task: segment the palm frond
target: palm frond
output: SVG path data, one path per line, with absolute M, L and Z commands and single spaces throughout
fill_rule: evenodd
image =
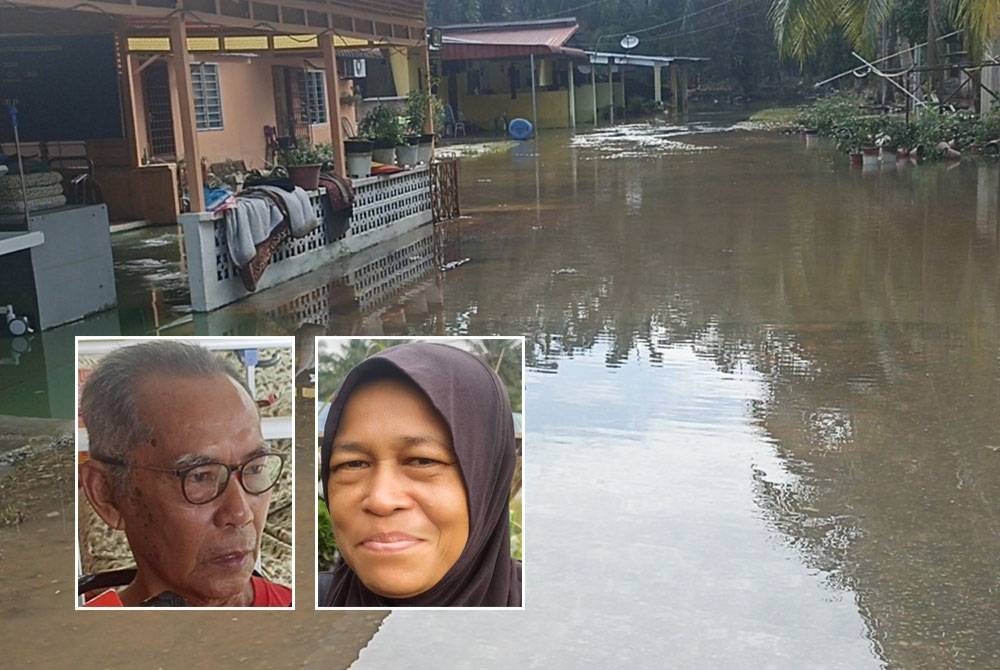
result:
M 782 56 L 794 58 L 801 63 L 816 51 L 839 21 L 839 7 L 838 0 L 773 0 L 768 14 L 773 27 L 779 51 Z
M 845 35 L 853 47 L 861 53 L 873 54 L 882 28 L 888 19 L 895 4 L 895 0 L 842 0 L 840 7 L 840 21 L 844 28 Z
M 1000 35 L 1000 0 L 954 0 L 954 21 L 956 26 L 965 30 L 964 36 L 966 45 L 975 59 L 980 59 L 986 47 L 991 46 Z

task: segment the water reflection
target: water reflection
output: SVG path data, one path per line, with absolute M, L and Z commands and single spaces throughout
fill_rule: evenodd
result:
M 450 275 L 445 315 L 463 314 L 472 332 L 522 331 L 529 335 L 528 362 L 534 371 L 561 374 L 537 383 L 539 395 L 597 384 L 598 372 L 582 378 L 576 372 L 596 356 L 607 370 L 662 369 L 664 374 L 692 375 L 690 367 L 665 366 L 682 346 L 726 376 L 761 379 L 763 392 L 750 400 L 744 420 L 757 427 L 778 459 L 767 466 L 759 459 L 747 474 L 758 509 L 786 545 L 833 588 L 853 595 L 879 661 L 893 667 L 989 667 L 1000 664 L 1000 646 L 991 628 L 1000 614 L 995 558 L 1000 552 L 1000 457 L 995 418 L 1000 410 L 1000 255 L 997 244 L 999 167 L 993 163 L 878 167 L 873 174 L 851 170 L 831 151 L 772 136 L 732 134 L 684 139 L 721 147 L 698 155 L 646 156 L 640 161 L 592 161 L 593 170 L 571 170 L 577 181 L 568 189 L 561 174 L 542 169 L 538 190 L 549 209 L 540 230 L 518 209 L 475 216 L 466 229 L 464 248 L 475 263 Z M 505 170 L 500 157 L 465 166 L 465 178 L 496 172 L 489 186 L 466 192 L 465 206 L 475 210 L 528 192 L 521 172 Z M 576 412 L 558 404 L 550 408 L 547 436 L 603 425 L 589 398 Z M 542 163 L 591 159 L 585 144 L 550 137 L 541 149 Z M 651 394 L 632 400 L 654 415 L 665 401 Z M 729 427 L 708 422 L 710 434 L 720 438 Z M 609 450 L 624 448 L 618 436 L 605 443 Z M 607 392 L 623 393 L 624 377 Z M 640 428 L 637 439 L 653 439 L 653 433 Z M 695 375 L 692 390 L 707 382 Z
M 442 327 L 440 311 L 443 302 L 444 276 L 440 269 L 445 256 L 433 226 L 424 226 L 385 243 L 339 260 L 328 268 L 298 278 L 213 312 L 192 315 L 194 331 L 206 334 L 250 334 L 298 331 L 309 325 L 311 331 L 342 335 L 387 336 L 439 331 Z

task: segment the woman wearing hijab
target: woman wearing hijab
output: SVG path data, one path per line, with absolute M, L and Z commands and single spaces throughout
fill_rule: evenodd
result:
M 521 564 L 510 556 L 508 502 L 516 455 L 512 416 L 504 383 L 480 358 L 447 344 L 410 343 L 391 347 L 362 362 L 349 373 L 335 397 L 327 419 L 321 453 L 321 478 L 341 558 L 329 576 L 319 578 L 319 606 L 349 607 L 452 606 L 477 607 L 521 606 Z

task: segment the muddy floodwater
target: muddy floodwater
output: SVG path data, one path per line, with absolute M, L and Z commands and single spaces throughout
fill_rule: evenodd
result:
M 115 238 L 118 276 L 128 278 L 121 309 L 35 338 L 26 352 L 0 350 L 0 414 L 72 416 L 72 333 L 259 334 L 297 333 L 304 346 L 317 334 L 524 334 L 527 339 L 524 494 L 526 611 L 455 616 L 447 612 L 399 612 L 342 635 L 347 661 L 371 638 L 354 667 L 464 668 L 1000 668 L 1000 311 L 1000 163 L 919 164 L 890 162 L 855 170 L 828 146 L 774 133 L 752 132 L 721 117 L 701 116 L 685 127 L 641 124 L 589 132 L 543 131 L 541 139 L 461 163 L 463 220 L 434 235 L 425 230 L 208 315 L 189 314 L 175 235 L 160 229 Z M 73 517 L 55 497 L 37 518 L 0 531 L 4 549 L 17 533 L 19 563 L 43 552 L 52 563 L 36 580 L 4 550 L 4 617 L 70 582 L 72 528 L 44 514 L 51 509 Z M 298 659 L 322 659 L 349 618 L 298 611 L 295 616 L 254 615 L 271 626 L 297 626 Z M 37 631 L 52 608 L 71 605 L 63 594 L 46 609 L 17 613 Z M 311 445 L 300 440 L 299 483 L 309 482 Z M 301 543 L 296 557 L 305 587 L 313 546 Z M 175 633 L 147 632 L 161 648 L 177 644 Z M 78 615 L 61 619 L 82 629 L 97 624 Z M 298 608 L 312 609 L 305 590 Z

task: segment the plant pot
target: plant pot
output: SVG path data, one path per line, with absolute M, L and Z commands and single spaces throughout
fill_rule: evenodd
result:
M 418 154 L 417 159 L 418 163 L 427 165 L 430 163 L 433 153 L 433 142 L 435 137 L 434 134 L 421 134 L 418 146 Z
M 307 191 L 314 191 L 318 189 L 319 185 L 319 177 L 322 164 L 314 164 L 310 165 L 296 165 L 286 166 L 291 180 L 295 185 L 300 187 Z
M 936 145 L 936 149 L 941 152 L 946 160 L 957 160 L 961 158 L 962 154 L 961 152 L 953 148 L 950 143 L 942 141 Z
M 372 160 L 379 163 L 393 165 L 396 163 L 396 149 L 393 145 L 392 147 L 377 147 L 372 150 Z
M 397 164 L 402 167 L 412 167 L 417 164 L 418 156 L 418 145 L 415 141 L 412 145 L 409 142 L 410 138 L 407 138 L 407 144 L 396 146 Z
M 863 154 L 859 151 L 852 151 L 850 154 L 850 164 L 853 166 L 861 166 L 863 162 Z
M 345 152 L 345 158 L 347 173 L 351 178 L 362 178 L 370 176 L 371 168 L 373 144 L 370 140 L 360 139 L 351 139 L 344 142 Z
M 896 156 L 897 160 L 908 159 L 910 155 L 910 150 L 902 148 L 896 148 Z
M 353 154 L 358 155 L 367 154 L 371 154 L 374 144 L 371 140 L 360 138 L 353 138 L 344 141 L 345 153 L 349 155 Z

